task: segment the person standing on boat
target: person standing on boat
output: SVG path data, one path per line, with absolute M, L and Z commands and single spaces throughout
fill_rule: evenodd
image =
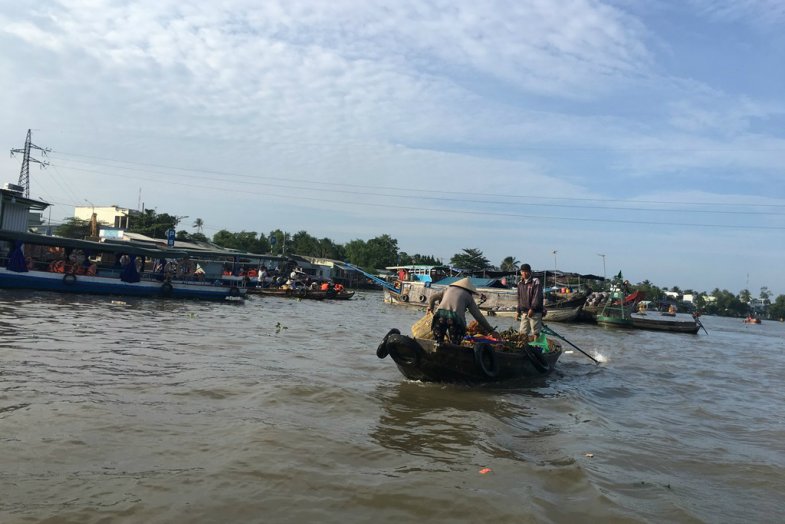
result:
M 520 269 L 521 275 L 521 280 L 517 287 L 517 302 L 518 302 L 516 319 L 521 321 L 519 329 L 519 333 L 531 336 L 538 337 L 542 329 L 542 319 L 544 312 L 544 305 L 542 284 L 539 279 L 532 276 L 531 266 L 528 264 L 523 264 Z
M 467 331 L 466 319 L 465 314 L 467 309 L 477 321 L 484 332 L 497 335 L 483 315 L 473 297 L 477 292 L 469 278 L 464 278 L 451 284 L 444 290 L 431 295 L 429 299 L 427 311 L 433 313 L 435 303 L 440 302 L 435 311 L 431 327 L 435 340 L 440 343 L 446 336 L 454 344 L 460 344 Z

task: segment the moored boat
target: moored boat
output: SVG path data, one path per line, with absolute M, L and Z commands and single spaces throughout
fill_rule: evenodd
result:
M 632 321 L 633 327 L 640 329 L 664 331 L 695 334 L 699 332 L 700 326 L 699 321 L 693 315 L 685 313 L 675 313 L 652 311 L 631 312 L 630 317 Z
M 190 254 L 181 251 L 147 246 L 143 247 L 127 244 L 97 242 L 13 231 L 0 230 L 0 244 L 4 243 L 10 246 L 7 257 L 0 257 L 0 288 L 51 291 L 64 293 L 215 300 L 242 299 L 247 291 L 241 281 L 224 280 L 219 276 L 204 275 L 200 277 L 178 278 L 178 273 L 165 270 L 166 260 L 187 259 Z M 153 266 L 154 262 L 160 264 L 160 271 L 145 271 L 146 264 Z
M 469 339 L 460 345 L 449 343 L 438 344 L 433 340 L 409 337 L 401 334 L 397 329 L 393 329 L 385 337 L 377 349 L 377 357 L 384 359 L 388 354 L 406 379 L 433 382 L 479 383 L 541 378 L 550 375 L 563 351 L 561 345 L 553 339 L 546 339 L 544 335 L 541 343 L 512 346 L 501 342 L 484 339 Z
M 511 317 L 517 316 L 517 289 L 491 287 L 484 285 L 493 279 L 482 279 L 470 277 L 477 290 L 477 296 L 476 301 L 481 311 L 490 316 Z M 431 295 L 445 289 L 456 278 L 452 277 L 433 284 L 422 282 L 398 282 L 398 287 L 385 290 L 385 301 L 392 304 L 419 307 L 427 307 L 428 301 Z M 565 295 L 548 294 L 545 298 L 545 305 L 546 313 L 542 320 L 553 322 L 569 322 L 577 319 L 588 296 L 583 290 Z
M 268 288 L 255 287 L 247 289 L 248 294 L 283 298 L 290 298 L 312 300 L 323 300 L 327 299 L 342 300 L 350 300 L 356 292 L 347 290 L 337 291 L 333 289 L 324 291 L 322 290 L 314 290 L 302 287 L 296 289 L 268 287 Z

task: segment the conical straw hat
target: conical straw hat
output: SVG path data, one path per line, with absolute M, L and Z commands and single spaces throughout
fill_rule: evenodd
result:
M 450 284 L 450 286 L 459 287 L 464 289 L 474 294 L 477 294 L 476 288 L 471 281 L 470 278 L 467 277 Z

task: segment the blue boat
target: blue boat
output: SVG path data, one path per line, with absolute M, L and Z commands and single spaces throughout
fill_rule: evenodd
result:
M 246 287 L 242 278 L 193 272 L 178 270 L 178 261 L 191 267 L 200 267 L 187 251 L 135 245 L 125 242 L 97 242 L 0 229 L 0 289 L 23 289 L 66 293 L 209 300 L 242 300 L 246 294 Z

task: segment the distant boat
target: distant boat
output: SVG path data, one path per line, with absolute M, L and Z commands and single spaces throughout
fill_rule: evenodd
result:
M 654 311 L 641 311 L 631 313 L 630 316 L 634 327 L 640 329 L 686 333 L 697 333 L 700 328 L 700 324 L 693 315 L 685 313 L 673 313 Z
M 246 291 L 241 278 L 191 274 L 185 279 L 181 273 L 165 269 L 167 265 L 175 267 L 175 260 L 188 260 L 189 265 L 197 262 L 185 251 L 136 245 L 126 242 L 97 242 L 13 231 L 0 230 L 0 245 L 5 241 L 10 247 L 8 255 L 0 258 L 0 288 L 58 292 L 62 293 L 112 295 L 131 297 L 153 297 L 183 299 L 218 300 L 243 299 Z M 144 271 L 145 263 L 160 265 L 160 271 Z M 141 270 L 136 266 L 139 261 Z
M 639 291 L 636 291 L 626 296 L 623 295 L 620 289 L 611 292 L 608 299 L 596 318 L 596 322 L 601 325 L 616 327 L 630 328 L 635 326 L 632 319 L 632 314 L 638 302 L 643 299 L 644 294 Z
M 744 320 L 743 322 L 747 324 L 761 324 L 762 320 L 758 317 L 754 317 L 750 315 L 748 315 Z
M 469 277 L 477 290 L 476 301 L 480 309 L 489 316 L 513 317 L 517 315 L 517 289 L 504 286 L 499 279 L 489 278 Z M 431 295 L 442 291 L 459 277 L 446 277 L 434 282 L 419 280 L 396 281 L 392 289 L 386 286 L 384 296 L 385 302 L 398 305 L 421 307 L 427 307 Z M 588 296 L 585 291 L 578 290 L 573 292 L 546 292 L 544 296 L 546 312 L 543 321 L 560 322 L 567 322 L 576 320 Z M 422 266 L 433 269 L 439 266 Z
M 352 298 L 356 292 L 353 291 L 343 290 L 339 292 L 332 290 L 322 291 L 324 290 L 314 290 L 303 287 L 297 289 L 279 288 L 264 288 L 257 287 L 248 289 L 248 294 L 284 298 L 291 298 L 309 300 L 323 300 L 327 299 L 342 300 L 347 300 Z

